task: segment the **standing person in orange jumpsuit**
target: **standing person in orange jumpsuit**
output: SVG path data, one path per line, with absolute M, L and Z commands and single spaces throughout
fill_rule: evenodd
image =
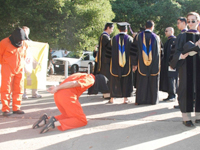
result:
M 2 108 L 3 116 L 7 116 L 11 115 L 9 106 L 10 104 L 10 95 L 12 91 L 12 109 L 14 114 L 24 114 L 24 111 L 20 110 L 21 103 L 23 90 L 23 78 L 24 60 L 26 55 L 26 51 L 28 47 L 26 43 L 22 40 L 26 40 L 24 30 L 20 28 L 16 28 L 11 35 L 11 36 L 4 39 L 0 42 L 0 64 L 2 65 L 1 72 L 1 94 Z
M 43 122 L 46 124 L 44 128 L 40 131 L 40 133 L 44 133 L 48 131 L 50 129 L 55 128 L 56 125 L 58 129 L 62 131 L 75 128 L 81 127 L 87 125 L 87 120 L 85 115 L 79 102 L 79 96 L 90 87 L 94 84 L 95 79 L 94 75 L 90 74 L 82 73 L 75 73 L 66 79 L 58 86 L 57 87 L 53 86 L 48 89 L 50 93 L 54 94 L 54 99 L 57 106 L 61 113 L 61 115 L 51 117 L 49 120 L 46 114 L 42 115 L 39 120 L 33 124 L 33 129 L 40 127 Z

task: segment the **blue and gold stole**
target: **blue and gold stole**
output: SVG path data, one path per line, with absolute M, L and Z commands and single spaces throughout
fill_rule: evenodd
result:
M 120 67 L 124 67 L 126 63 L 126 58 L 125 47 L 126 41 L 128 37 L 129 36 L 125 34 L 123 39 L 121 40 L 119 35 L 121 34 L 118 34 L 116 38 L 118 45 L 118 52 L 119 56 L 118 54 L 119 61 L 119 65 Z
M 152 32 L 151 35 L 152 33 L 151 38 L 149 41 L 149 51 L 147 48 L 145 34 L 145 32 L 143 32 L 142 35 L 142 41 L 143 39 L 142 46 L 142 53 L 143 61 L 146 66 L 150 66 L 152 62 L 152 47 L 155 40 L 155 36 Z

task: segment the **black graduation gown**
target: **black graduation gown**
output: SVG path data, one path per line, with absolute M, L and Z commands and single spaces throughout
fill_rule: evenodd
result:
M 107 33 L 103 32 L 100 37 L 99 42 L 99 44 L 98 51 L 93 52 L 93 56 L 96 57 L 97 57 L 97 63 L 95 60 L 95 65 L 93 74 L 95 75 L 95 82 L 93 86 L 88 89 L 88 94 L 97 94 L 98 92 L 105 93 L 109 93 L 110 84 L 109 79 L 110 81 L 110 74 L 109 70 L 110 68 L 110 64 L 109 60 L 106 56 L 106 53 L 107 49 L 111 50 L 110 41 L 110 37 Z
M 130 52 L 132 61 L 134 66 L 138 65 L 137 64 L 137 62 L 133 60 L 136 60 L 137 50 L 137 42 L 138 44 L 137 40 L 139 33 L 134 37 L 134 38 L 133 42 L 131 46 L 131 51 Z M 133 72 L 133 85 L 136 89 L 137 87 L 136 88 L 137 75 L 137 71 L 138 73 L 137 68 L 135 72 Z
M 168 39 L 164 45 L 164 54 L 161 61 L 161 65 L 160 80 L 160 91 L 168 92 L 169 88 L 168 85 L 169 87 L 168 81 L 169 83 L 168 78 L 171 77 L 177 78 L 178 72 L 176 71 L 168 71 L 169 64 L 169 60 L 171 52 L 172 45 L 173 45 L 176 39 L 177 38 L 173 37 L 169 39 Z
M 109 87 L 107 83 L 108 83 L 108 80 L 104 75 L 100 74 L 96 74 L 95 77 L 95 82 L 93 86 L 88 89 L 88 93 L 89 95 L 92 94 L 98 94 L 98 92 L 105 93 L 109 93 L 110 91 L 109 92 Z
M 110 93 L 111 97 L 130 97 L 133 90 L 132 75 L 132 64 L 130 56 L 130 50 L 133 39 L 131 36 L 120 33 L 114 37 L 113 38 L 111 42 L 112 48 L 110 52 L 108 51 L 107 53 L 109 58 L 109 56 L 111 57 L 110 70 L 111 75 L 110 78 Z M 122 39 L 124 39 L 125 50 L 126 58 L 126 63 L 124 67 L 119 66 L 119 53 L 118 42 L 117 40 L 119 36 Z
M 160 65 L 161 53 L 161 44 L 160 39 L 157 35 L 153 34 L 155 37 L 155 39 L 152 46 L 152 62 L 149 67 L 145 65 L 143 60 L 142 51 L 143 48 L 142 47 L 143 41 L 142 36 L 143 32 L 141 33 L 140 33 L 137 39 L 137 50 L 135 49 L 134 51 L 136 52 L 133 59 L 134 59 L 134 65 L 137 62 L 138 69 L 136 85 L 137 88 L 136 93 L 136 103 L 141 104 L 157 104 L 159 100 L 158 98 L 159 80 Z M 150 39 L 151 39 L 152 33 L 148 31 L 145 31 L 145 35 L 146 43 L 149 43 Z M 149 44 L 147 44 L 147 49 L 149 49 Z
M 105 76 L 109 81 L 110 76 L 109 67 L 110 69 L 110 64 L 109 59 L 105 56 L 106 54 L 106 49 L 109 48 L 110 48 L 110 36 L 104 32 L 103 32 L 100 37 L 99 42 L 99 46 L 97 54 L 97 61 L 95 65 L 95 70 L 94 74 L 101 74 Z
M 183 47 L 185 43 L 189 41 L 193 41 L 194 43 L 200 39 L 200 37 L 199 33 L 193 33 L 187 32 L 180 35 L 175 47 L 176 50 L 170 63 L 171 67 L 173 68 L 177 68 L 179 72 L 179 83 L 178 94 L 178 98 L 180 109 L 182 113 L 193 112 L 193 103 L 195 99 L 195 112 L 200 112 L 200 62 L 199 53 L 193 56 L 189 56 L 185 59 L 183 59 L 179 60 L 180 55 L 183 51 Z

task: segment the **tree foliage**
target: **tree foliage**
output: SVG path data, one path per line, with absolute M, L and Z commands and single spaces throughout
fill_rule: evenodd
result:
M 31 29 L 30 38 L 35 41 L 47 42 L 51 45 L 49 46 L 57 49 L 62 48 L 72 51 L 77 51 L 85 49 L 86 46 L 88 50 L 93 50 L 94 46 L 98 43 L 98 39 L 104 27 L 105 23 L 111 21 L 116 22 L 125 21 L 130 23 L 134 32 L 138 31 L 140 27 L 144 27 L 146 20 L 154 20 L 155 24 L 155 32 L 160 35 L 163 42 L 166 40 L 164 33 L 165 27 L 171 26 L 175 28 L 176 36 L 179 32 L 176 27 L 176 19 L 181 16 L 186 16 L 187 13 L 191 11 L 199 12 L 200 5 L 199 0 L 0 0 L 0 40 L 10 35 L 13 30 L 18 26 L 27 26 Z M 117 29 L 115 29 L 113 35 L 117 33 Z
M 107 0 L 27 0 L 0 0 L 1 3 L 0 8 L 0 40 L 10 35 L 11 32 L 18 26 L 22 27 L 24 25 L 29 27 L 31 31 L 30 38 L 35 41 L 48 42 L 51 47 L 58 48 L 62 48 L 74 51 L 82 50 L 86 47 L 90 49 L 96 45 L 98 40 L 98 37 L 102 31 L 105 23 L 111 21 L 115 16 L 113 12 L 109 1 Z
M 194 11 L 198 12 L 200 7 L 200 5 L 199 0 L 110 0 L 112 7 L 113 10 L 115 14 L 115 18 L 114 21 L 117 22 L 121 21 L 125 21 L 129 22 L 134 30 L 134 31 L 138 31 L 140 27 L 144 27 L 147 20 L 153 20 L 155 23 L 155 32 L 161 36 L 162 42 L 166 40 L 164 32 L 165 28 L 171 26 L 169 27 L 174 27 L 176 32 L 175 31 L 176 36 L 180 31 L 179 32 L 176 26 L 177 18 L 181 16 L 186 16 L 187 12 Z

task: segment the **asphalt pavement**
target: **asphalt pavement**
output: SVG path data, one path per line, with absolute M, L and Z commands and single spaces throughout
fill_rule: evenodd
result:
M 38 99 L 30 98 L 26 100 L 23 100 L 21 109 L 27 112 L 23 115 L 18 115 L 14 114 L 8 117 L 4 117 L 0 114 L 0 150 L 78 150 L 154 150 L 195 150 L 199 150 L 200 142 L 200 125 L 196 124 L 194 128 L 185 127 L 182 123 L 181 113 L 179 109 L 174 109 L 173 106 L 178 102 L 163 102 L 162 99 L 166 98 L 167 94 L 159 91 L 160 103 L 156 105 L 134 105 L 135 95 L 129 98 L 133 102 L 130 104 L 123 104 L 123 99 L 121 98 L 114 99 L 115 103 L 111 105 L 106 105 L 107 100 L 102 99 L 102 94 L 88 96 L 86 92 L 82 94 L 79 100 L 88 119 L 88 125 L 83 127 L 62 132 L 56 129 L 55 129 L 43 134 L 39 134 L 41 128 L 37 129 L 32 129 L 32 125 L 44 112 L 51 116 L 60 114 L 54 102 L 53 95 L 44 90 L 40 91 L 43 97 Z M 0 107 L 2 106 L 0 102 Z

